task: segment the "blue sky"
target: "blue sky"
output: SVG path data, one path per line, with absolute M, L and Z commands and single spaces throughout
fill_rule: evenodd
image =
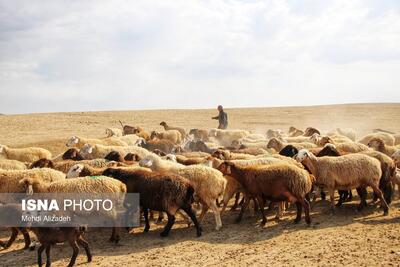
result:
M 285 1 L 227 1 L 219 0 L 197 1 L 188 0 L 144 1 L 16 1 L 0 0 L 0 113 L 15 113 L 98 110 L 170 108 L 208 108 L 221 104 L 228 107 L 306 105 L 361 102 L 400 102 L 400 1 L 391 0 Z

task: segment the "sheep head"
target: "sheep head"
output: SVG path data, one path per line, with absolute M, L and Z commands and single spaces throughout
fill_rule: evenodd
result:
M 79 152 L 79 154 L 80 152 L 83 156 L 88 155 L 93 153 L 93 149 L 94 147 L 92 145 L 88 144 L 84 144 L 84 145 Z
M 233 163 L 228 161 L 225 161 L 223 162 L 219 165 L 217 169 L 225 175 L 230 175 L 231 173 L 231 167 L 235 165 Z
M 153 162 L 154 163 L 152 158 L 147 157 L 139 161 L 139 166 L 143 167 L 150 168 L 153 166 Z
M 67 141 L 66 146 L 68 147 L 72 147 L 76 145 L 79 141 L 79 138 L 77 136 L 73 136 Z
M 6 146 L 4 145 L 0 145 L 0 154 L 4 153 L 6 148 Z
M 165 159 L 173 162 L 177 162 L 177 158 L 176 155 L 172 154 L 167 154 L 165 157 Z
M 280 141 L 276 138 L 274 137 L 270 139 L 267 145 L 267 148 L 272 148 L 276 150 L 276 151 L 280 151 L 281 141 Z
M 72 166 L 68 172 L 66 176 L 66 178 L 75 178 L 79 177 L 81 172 L 83 171 L 84 167 L 84 165 L 80 164 L 76 164 Z
M 164 121 L 163 121 L 159 124 L 164 127 L 164 128 L 168 126 L 166 122 Z
M 370 140 L 367 145 L 375 150 L 379 151 L 384 149 L 385 145 L 382 139 L 378 138 L 374 138 Z
M 124 158 L 125 161 L 138 161 L 140 160 L 140 156 L 136 154 L 132 153 L 127 153 Z
M 302 162 L 311 156 L 310 152 L 306 149 L 301 149 L 295 157 L 295 158 L 298 162 Z
M 41 182 L 32 178 L 25 178 L 19 181 L 19 185 L 23 187 L 27 195 L 33 195 L 34 191 L 37 191 L 33 189 L 35 188 L 36 189 L 40 183 Z
M 79 153 L 78 149 L 74 148 L 72 148 L 68 149 L 62 156 L 62 159 L 65 160 L 69 159 L 76 160 L 83 160 L 83 158 Z
M 143 147 L 141 146 L 146 145 L 146 142 L 144 138 L 138 138 L 136 142 L 135 141 L 135 145 L 140 146 L 138 147 Z

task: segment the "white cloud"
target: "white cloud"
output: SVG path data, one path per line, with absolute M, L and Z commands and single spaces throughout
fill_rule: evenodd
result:
M 400 2 L 393 0 L 371 1 L 354 0 L 322 1 L 254 1 L 213 0 L 206 1 L 186 0 L 164 1 L 0 1 L 0 113 L 53 111 L 123 109 L 212 107 L 220 103 L 226 106 L 261 106 L 300 105 L 351 102 L 400 102 L 400 79 L 397 73 L 400 67 Z

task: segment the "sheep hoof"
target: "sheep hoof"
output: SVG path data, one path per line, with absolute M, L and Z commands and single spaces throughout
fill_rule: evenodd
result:
M 34 251 L 35 249 L 35 245 L 31 246 L 29 248 L 30 251 Z
M 241 218 L 237 218 L 235 221 L 235 223 L 240 223 L 241 222 Z
M 300 221 L 301 220 L 295 219 L 293 223 L 296 224 L 298 224 Z
M 168 233 L 166 232 L 161 232 L 160 235 L 162 237 L 167 237 L 168 235 Z
M 389 210 L 384 210 L 384 214 L 382 215 L 386 216 L 389 215 Z
M 217 231 L 219 231 L 220 230 L 222 226 L 216 226 L 215 229 Z
M 143 231 L 143 233 L 145 233 L 149 232 L 149 228 L 145 228 Z

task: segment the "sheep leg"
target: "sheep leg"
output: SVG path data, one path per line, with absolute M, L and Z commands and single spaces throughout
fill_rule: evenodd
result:
M 237 192 L 235 196 L 235 202 L 233 206 L 232 206 L 230 210 L 232 211 L 236 210 L 237 206 L 238 208 L 240 196 L 240 192 Z M 224 207 L 223 210 L 221 211 L 224 211 Z M 229 198 L 230 199 L 232 196 Z
M 249 204 L 250 200 L 250 196 L 249 198 L 246 194 L 244 197 L 244 202 L 241 207 L 241 209 L 239 215 L 236 220 L 236 223 L 238 223 L 242 220 L 243 214 Z
M 145 221 L 145 226 L 144 231 L 145 233 L 149 231 L 150 227 L 148 214 L 148 210 L 147 208 L 143 208 L 143 213 Z
M 332 214 L 336 213 L 335 212 L 335 203 L 334 194 L 335 190 L 333 189 L 329 189 L 330 201 L 330 209 Z
M 286 208 L 286 203 L 285 201 L 281 201 L 280 203 L 279 201 L 278 210 L 276 214 L 275 218 L 279 220 L 281 219 Z
M 157 221 L 156 222 L 157 224 L 162 222 L 164 218 L 164 213 L 161 211 L 159 211 Z
M 24 249 L 28 249 L 30 247 L 31 241 L 29 233 L 26 228 L 20 228 L 21 233 L 22 232 L 24 239 L 25 244 Z
M 381 206 L 384 210 L 384 215 L 388 215 L 389 213 L 389 208 L 383 196 L 383 194 L 381 190 L 380 191 L 379 186 L 375 185 L 371 185 L 374 192 L 378 197 L 380 199 L 381 205 Z
M 348 196 L 346 200 L 347 202 L 351 202 L 353 198 L 352 190 L 350 189 L 348 192 Z
M 85 250 L 87 256 L 88 262 L 91 262 L 92 260 L 92 256 L 90 250 L 90 248 L 88 242 L 84 239 L 83 238 L 81 235 L 78 240 L 77 239 L 79 245 L 81 245 Z
M 302 207 L 302 202 L 301 204 L 299 200 L 298 199 L 295 203 L 297 208 L 297 215 L 294 221 L 295 224 L 299 223 L 301 221 Z
M 79 248 L 76 241 L 74 240 L 69 240 L 70 246 L 71 246 L 73 250 L 73 254 L 70 261 L 68 265 L 68 267 L 72 267 L 75 263 L 77 256 L 79 253 Z
M 48 245 L 47 246 L 45 251 L 46 255 L 46 267 L 50 267 L 51 266 L 51 262 L 50 253 L 51 246 L 50 244 Z
M 201 213 L 199 217 L 199 222 L 201 223 L 203 220 L 206 213 L 208 209 L 209 208 L 207 204 L 203 203 L 202 204 L 202 209 Z
M 264 210 L 264 198 L 263 200 L 262 196 L 257 196 L 257 201 L 259 205 L 260 210 L 262 217 L 261 226 L 264 226 L 265 225 L 267 221 Z M 253 202 L 256 203 L 256 201 Z
M 116 227 L 112 227 L 112 232 L 111 236 L 109 240 L 111 242 L 113 242 L 117 244 L 118 243 L 120 239 L 119 232 L 119 228 Z
M 310 205 L 309 201 L 306 200 L 308 199 L 301 199 L 300 202 L 302 205 L 304 209 L 306 223 L 309 225 L 311 223 L 310 212 Z
M 169 233 L 175 221 L 175 216 L 171 214 L 167 213 L 168 219 L 168 221 L 164 229 L 160 234 L 161 237 L 165 237 L 168 236 Z
M 2 241 L 0 244 L 1 246 L 5 248 L 5 249 L 10 247 L 13 243 L 18 235 L 18 229 L 16 227 L 12 227 L 11 230 L 11 234 L 10 238 L 5 245 Z
M 366 198 L 367 192 L 365 188 L 358 188 L 356 189 L 360 198 L 360 203 L 357 208 L 358 211 L 360 211 L 367 205 L 366 200 Z
M 42 265 L 42 254 L 45 248 L 46 248 L 45 245 L 41 244 L 41 245 L 38 250 L 38 258 L 37 262 L 39 267 L 43 266 Z
M 194 224 L 196 228 L 198 238 L 202 233 L 202 229 L 198 222 L 196 217 L 190 205 L 182 207 L 182 208 L 189 217 L 190 217 Z
M 210 207 L 213 211 L 215 217 L 216 225 L 215 230 L 219 231 L 222 226 L 222 222 L 221 220 L 219 208 L 217 206 L 214 202 L 211 202 Z
M 339 196 L 339 200 L 337 204 L 336 203 L 336 207 L 340 207 L 343 203 L 347 197 L 348 195 L 348 191 L 346 190 L 338 190 Z

